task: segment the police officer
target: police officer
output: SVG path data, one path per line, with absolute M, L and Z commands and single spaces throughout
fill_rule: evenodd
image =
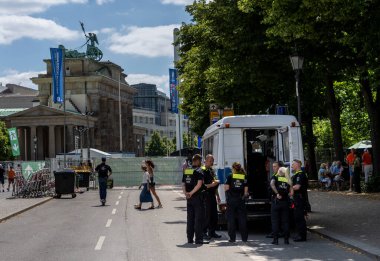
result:
M 206 156 L 204 167 L 202 166 L 204 177 L 204 193 L 203 191 L 204 199 L 205 214 L 204 233 L 203 238 L 207 239 L 216 238 L 221 238 L 221 235 L 216 234 L 216 230 L 218 222 L 217 201 L 216 202 L 217 189 L 220 181 L 216 179 L 215 174 L 212 168 L 214 161 L 214 157 L 210 154 Z
M 100 200 L 102 205 L 104 206 L 106 202 L 107 190 L 107 183 L 108 177 L 112 175 L 112 170 L 109 165 L 106 164 L 106 159 L 104 156 L 102 159 L 102 163 L 98 165 L 95 169 L 98 173 L 99 188 Z
M 188 243 L 194 243 L 194 233 L 195 235 L 195 244 L 206 244 L 210 242 L 203 240 L 203 230 L 204 210 L 203 199 L 201 194 L 203 183 L 204 178 L 201 167 L 201 157 L 199 154 L 195 154 L 192 159 L 192 169 L 188 168 L 184 169 L 184 174 L 182 180 L 182 188 L 187 200 L 187 235 Z
M 272 244 L 278 245 L 278 241 L 280 228 L 280 221 L 284 237 L 284 243 L 289 245 L 289 194 L 292 195 L 292 189 L 290 185 L 289 175 L 286 175 L 287 169 L 284 167 L 280 167 L 277 172 L 276 175 L 272 176 L 271 183 L 270 183 L 272 191 L 271 210 L 271 219 L 272 225 L 273 239 Z
M 228 233 L 230 238 L 229 242 L 236 242 L 236 236 L 235 217 L 238 216 L 239 228 L 241 235 L 242 241 L 246 242 L 248 238 L 247 223 L 245 200 L 249 195 L 248 190 L 247 178 L 245 173 L 240 163 L 236 162 L 232 164 L 232 173 L 227 179 L 225 185 L 226 196 L 227 202 L 227 211 Z
M 305 173 L 301 169 L 302 161 L 295 159 L 292 163 L 291 167 L 294 174 L 292 177 L 292 181 L 294 193 L 294 215 L 296 227 L 298 234 L 294 239 L 295 242 L 299 242 L 306 241 L 307 232 L 305 216 L 307 214 L 306 209 L 306 203 L 307 185 L 308 187 L 307 181 L 307 177 Z

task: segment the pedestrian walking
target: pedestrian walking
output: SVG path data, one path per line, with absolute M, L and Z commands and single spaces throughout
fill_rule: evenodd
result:
M 354 172 L 353 181 L 354 189 L 356 193 L 361 193 L 361 187 L 360 180 L 362 169 L 361 159 L 360 154 L 358 151 L 356 154 L 356 157 L 354 161 Z
M 195 244 L 205 244 L 210 243 L 203 239 L 203 232 L 204 210 L 203 200 L 201 194 L 204 178 L 201 167 L 201 161 L 202 157 L 198 154 L 195 154 L 192 159 L 192 169 L 188 168 L 185 169 L 182 180 L 182 190 L 186 197 L 187 201 L 187 235 L 188 243 L 194 243 L 194 233 L 195 235 Z
M 302 162 L 299 160 L 295 159 L 292 163 L 291 167 L 294 174 L 292 177 L 292 181 L 294 194 L 293 199 L 294 197 L 294 215 L 296 227 L 298 235 L 294 239 L 295 243 L 296 242 L 306 241 L 307 237 L 307 230 L 305 216 L 307 215 L 306 206 L 306 196 L 308 184 L 307 177 L 305 173 L 301 170 L 301 166 Z
M 372 157 L 368 150 L 369 149 L 365 149 L 363 153 L 362 158 L 363 170 L 365 179 L 365 183 L 368 183 L 369 179 L 369 178 L 372 174 L 373 168 L 372 161 Z
M 154 175 L 154 170 L 155 166 L 152 160 L 146 160 L 145 162 L 147 169 L 147 170 L 149 174 L 149 181 L 148 185 L 151 193 L 156 199 L 158 203 L 157 209 L 158 208 L 162 208 L 162 204 L 159 197 L 156 192 L 155 186 Z
M 8 186 L 7 191 L 10 191 L 10 187 L 12 183 L 12 191 L 14 191 L 15 185 L 14 181 L 15 177 L 15 172 L 13 166 L 10 166 L 10 170 L 8 172 Z
M 218 222 L 217 197 L 217 190 L 219 185 L 219 181 L 216 177 L 214 171 L 212 167 L 214 163 L 214 156 L 210 154 L 206 156 L 206 157 L 204 166 L 202 168 L 204 176 L 204 189 L 205 189 L 203 193 L 204 199 L 205 216 L 204 233 L 203 238 L 209 239 L 214 238 L 221 238 L 221 235 L 216 234 L 216 230 Z
M 270 185 L 272 189 L 271 212 L 271 219 L 273 235 L 273 239 L 272 244 L 278 245 L 278 240 L 281 226 L 284 237 L 284 243 L 289 245 L 289 211 L 290 199 L 289 197 L 293 195 L 293 190 L 291 186 L 291 182 L 287 167 L 282 167 L 278 169 L 277 175 L 272 176 Z
M 95 169 L 98 173 L 99 188 L 100 200 L 102 205 L 104 206 L 106 202 L 107 190 L 107 181 L 110 175 L 111 177 L 112 173 L 112 170 L 110 166 L 106 164 L 106 159 L 104 156 L 102 159 L 102 163 L 98 165 Z
M 2 164 L 0 164 L 0 183 L 2 187 L 2 190 L 0 191 L 4 192 L 4 185 L 5 179 L 4 174 L 5 176 L 5 170 Z
M 355 149 L 352 148 L 349 154 L 347 155 L 346 160 L 347 163 L 349 167 L 350 183 L 349 181 L 350 185 L 349 191 L 352 191 L 353 185 L 354 167 L 354 161 L 356 157 L 355 154 Z
M 142 203 L 151 203 L 151 206 L 147 209 L 154 209 L 153 199 L 149 188 L 150 176 L 146 162 L 143 162 L 141 168 L 143 172 L 142 183 L 141 185 L 143 188 L 140 194 L 139 199 L 139 203 L 134 206 L 135 208 L 136 209 L 141 210 L 142 206 Z
M 228 228 L 229 242 L 236 242 L 236 231 L 235 218 L 238 217 L 239 229 L 241 236 L 243 242 L 246 242 L 248 238 L 247 223 L 245 200 L 249 196 L 247 178 L 244 170 L 239 162 L 234 162 L 232 166 L 232 173 L 227 179 L 225 185 L 226 198 L 227 206 L 227 218 Z

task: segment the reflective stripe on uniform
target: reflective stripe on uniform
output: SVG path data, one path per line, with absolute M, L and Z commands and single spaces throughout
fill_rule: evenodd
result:
M 192 169 L 185 169 L 184 174 L 187 175 L 193 175 L 194 170 Z
M 201 167 L 202 170 L 206 170 L 206 167 L 204 166 Z
M 283 182 L 288 183 L 288 179 L 284 177 L 278 177 L 278 181 L 281 182 Z
M 232 177 L 233 179 L 244 180 L 245 178 L 245 174 L 240 174 L 235 173 L 235 175 L 234 173 Z

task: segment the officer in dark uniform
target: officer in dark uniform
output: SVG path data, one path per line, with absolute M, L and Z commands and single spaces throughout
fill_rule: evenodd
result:
M 228 177 L 226 181 L 225 186 L 227 205 L 227 211 L 228 233 L 230 238 L 229 242 L 236 242 L 236 236 L 235 217 L 238 216 L 239 228 L 241 235 L 242 241 L 246 242 L 248 238 L 247 223 L 245 200 L 249 195 L 248 190 L 247 178 L 245 173 L 239 162 L 235 162 L 232 166 L 232 174 Z
M 307 230 L 305 216 L 307 215 L 306 208 L 306 203 L 307 185 L 308 187 L 307 181 L 307 177 L 305 173 L 301 169 L 302 162 L 300 160 L 294 159 L 291 166 L 294 174 L 292 177 L 293 188 L 294 192 L 294 214 L 295 222 L 298 234 L 294 239 L 295 242 L 299 242 L 306 241 L 307 235 Z
M 194 233 L 195 235 L 195 244 L 206 244 L 210 242 L 203 240 L 203 230 L 204 212 L 204 208 L 203 199 L 201 193 L 203 185 L 204 176 L 201 167 L 201 156 L 198 154 L 194 155 L 192 160 L 193 168 L 191 169 L 188 168 L 184 170 L 184 174 L 182 180 L 182 188 L 187 200 L 187 233 L 188 243 L 194 243 Z
M 108 177 L 112 175 L 112 170 L 109 165 L 106 164 L 106 159 L 104 156 L 102 159 L 102 163 L 98 165 L 95 169 L 98 173 L 99 188 L 100 200 L 103 206 L 104 206 L 106 202 L 107 190 L 107 183 Z
M 272 244 L 278 245 L 278 241 L 280 228 L 280 223 L 281 221 L 281 226 L 284 236 L 284 243 L 289 245 L 289 194 L 292 194 L 292 189 L 289 183 L 288 177 L 286 177 L 286 173 L 287 169 L 284 167 L 280 167 L 276 175 L 272 176 L 271 182 L 270 184 L 272 189 L 271 212 L 271 219 L 273 235 L 273 239 Z
M 214 158 L 211 154 L 207 155 L 205 160 L 205 164 L 202 168 L 204 176 L 204 189 L 203 196 L 204 194 L 205 214 L 204 233 L 203 238 L 207 239 L 216 238 L 221 238 L 221 235 L 216 234 L 216 230 L 218 222 L 217 201 L 216 202 L 217 189 L 219 185 L 219 181 L 216 179 L 215 174 L 212 168 L 214 162 Z

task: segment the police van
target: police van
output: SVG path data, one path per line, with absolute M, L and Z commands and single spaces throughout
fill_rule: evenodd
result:
M 234 162 L 240 162 L 247 174 L 250 196 L 246 203 L 248 219 L 270 217 L 270 200 L 268 190 L 271 176 L 273 175 L 272 164 L 275 161 L 283 161 L 288 167 L 294 158 L 303 161 L 304 157 L 300 126 L 295 117 L 290 115 L 245 115 L 243 116 L 235 116 L 225 117 L 207 128 L 202 138 L 202 153 L 204 157 L 208 154 L 212 154 L 215 158 L 214 165 L 214 169 L 220 182 L 218 190 L 221 201 L 219 205 L 220 214 L 224 212 L 226 208 L 226 198 L 224 190 L 224 184 L 227 178 L 231 173 L 231 167 Z M 220 223 L 224 223 L 222 217 L 225 215 L 220 215 Z

